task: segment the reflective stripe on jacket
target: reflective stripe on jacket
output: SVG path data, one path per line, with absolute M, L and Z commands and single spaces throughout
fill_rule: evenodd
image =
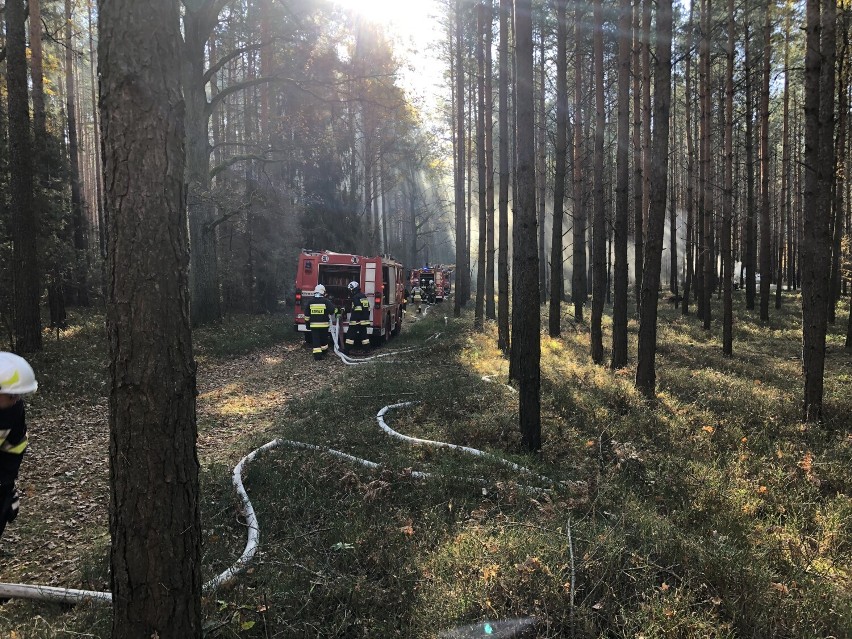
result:
M 330 318 L 337 310 L 335 306 L 329 299 L 320 297 L 320 298 L 315 297 L 308 300 L 308 313 L 306 313 L 306 319 L 310 324 L 310 328 L 328 328 L 330 325 Z
M 370 314 L 371 316 L 370 302 L 366 295 L 361 291 L 352 296 L 352 311 L 350 317 L 350 325 L 360 325 L 367 326 L 371 325 Z
M 4 440 L 0 445 L 0 452 L 18 455 L 21 455 L 26 449 L 28 445 L 28 441 L 25 436 L 19 443 L 15 444 Z M 0 436 L 2 436 L 2 431 L 0 431 Z

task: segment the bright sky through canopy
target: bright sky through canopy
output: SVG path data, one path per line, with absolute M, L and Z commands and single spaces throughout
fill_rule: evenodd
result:
M 403 87 L 412 92 L 414 97 L 423 99 L 427 110 L 434 106 L 440 86 L 443 67 L 437 58 L 443 35 L 438 21 L 439 9 L 437 0 L 333 0 L 343 9 L 383 27 L 388 38 L 394 43 L 398 59 L 402 62 L 404 71 L 401 81 Z

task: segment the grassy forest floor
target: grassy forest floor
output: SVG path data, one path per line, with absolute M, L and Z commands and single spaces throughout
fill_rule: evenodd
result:
M 630 321 L 633 368 L 613 372 L 590 363 L 588 328 L 566 315 L 560 340 L 542 336 L 543 453 L 533 460 L 520 453 L 516 395 L 482 376 L 506 381 L 507 365 L 496 348 L 496 327 L 475 334 L 469 314 L 453 321 L 451 305 L 437 306 L 381 350 L 418 346 L 418 350 L 358 367 L 344 367 L 335 357 L 316 364 L 300 337 L 293 334 L 289 316 L 239 317 L 197 332 L 199 456 L 202 464 L 203 575 L 206 580 L 232 564 L 245 546 L 245 529 L 230 482 L 231 467 L 245 454 L 276 436 L 328 447 L 383 464 L 374 472 L 315 451 L 278 447 L 249 465 L 244 481 L 259 517 L 262 545 L 252 565 L 234 586 L 204 599 L 206 637 L 436 637 L 443 629 L 480 620 L 535 615 L 537 637 L 773 637 L 852 637 L 852 355 L 843 351 L 847 307 L 830 332 L 826 378 L 826 422 L 817 428 L 800 422 L 800 312 L 797 298 L 788 297 L 765 326 L 736 299 L 735 357 L 722 358 L 719 323 L 709 332 L 668 306 L 660 308 L 657 403 L 649 406 L 633 389 L 637 325 Z M 107 358 L 102 315 L 73 315 L 71 329 L 49 337 L 44 352 L 31 359 L 41 386 L 27 408 L 32 443 L 21 472 L 22 514 L 0 541 L 0 581 L 108 590 L 108 471 Z M 64 606 L 12 600 L 0 608 L 0 638 L 109 637 L 109 610 L 95 605 Z M 474 446 L 524 465 L 565 484 L 551 495 L 531 494 L 516 482 L 529 481 L 498 464 L 447 451 L 411 447 L 380 432 L 374 415 L 386 404 L 415 400 L 419 403 L 389 412 L 388 425 L 403 434 Z M 488 478 L 487 488 L 456 480 L 459 475 Z M 441 475 L 426 482 L 411 477 L 412 469 Z

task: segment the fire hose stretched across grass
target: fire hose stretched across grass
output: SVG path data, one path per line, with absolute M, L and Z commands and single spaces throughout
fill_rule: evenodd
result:
M 422 347 L 409 347 L 397 350 L 370 356 L 354 358 L 346 354 L 339 348 L 340 327 L 339 323 L 332 323 L 330 329 L 334 346 L 335 353 L 346 366 L 355 366 L 370 363 L 378 359 L 388 357 L 409 353 Z M 426 339 L 427 342 L 438 337 L 442 333 L 437 333 Z
M 253 559 L 259 546 L 260 529 L 256 514 L 243 484 L 242 475 L 243 469 L 260 454 L 278 446 L 284 446 L 326 453 L 344 460 L 371 469 L 380 469 L 380 464 L 333 449 L 296 441 L 275 439 L 256 449 L 241 459 L 232 471 L 232 482 L 241 502 L 247 529 L 247 541 L 244 551 L 232 566 L 204 584 L 204 592 L 214 591 L 231 584 Z M 88 601 L 109 604 L 112 600 L 111 593 L 107 592 L 24 584 L 0 583 L 0 598 L 16 598 L 72 604 Z M 376 416 L 379 427 L 388 435 L 414 445 L 422 445 L 457 450 L 470 455 L 486 458 L 504 465 L 516 472 L 528 475 L 550 485 L 555 485 L 551 480 L 529 469 L 497 456 L 474 448 L 437 441 L 406 436 L 389 427 L 384 418 L 391 410 L 411 406 L 417 402 L 403 402 L 383 407 Z M 521 485 L 520 489 L 536 494 L 551 493 L 552 489 Z M 489 484 L 483 478 L 453 477 L 457 480 L 482 485 Z M 419 471 L 412 471 L 410 476 L 417 479 L 427 479 L 435 475 Z M 569 522 L 568 530 L 573 582 L 573 549 Z M 335 335 L 335 350 L 342 358 L 347 357 L 338 351 L 336 330 Z
M 241 500 L 248 528 L 248 537 L 246 547 L 240 558 L 228 569 L 204 584 L 204 591 L 213 591 L 230 584 L 252 559 L 256 552 L 259 541 L 259 529 L 253 507 L 242 484 L 242 471 L 246 464 L 252 461 L 259 453 L 282 444 L 326 452 L 371 468 L 378 466 L 374 463 L 347 455 L 341 452 L 301 443 L 282 440 L 274 440 L 259 448 L 243 458 L 233 470 L 232 481 Z M 90 601 L 111 603 L 111 593 L 107 592 L 38 585 L 4 583 L 0 583 L 0 598 L 20 598 L 69 604 Z M 357 359 L 348 357 L 339 350 L 338 341 L 338 327 L 335 323 L 332 328 L 335 351 L 346 365 L 361 365 L 380 358 L 409 352 L 417 349 L 411 348 Z M 420 473 L 414 476 L 427 476 Z

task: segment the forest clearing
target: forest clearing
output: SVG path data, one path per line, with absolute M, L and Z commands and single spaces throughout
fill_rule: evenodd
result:
M 400 337 L 381 350 L 420 347 L 399 357 L 348 369 L 336 357 L 318 363 L 282 315 L 230 318 L 218 327 L 198 331 L 198 409 L 204 579 L 235 562 L 245 543 L 245 530 L 230 480 L 232 465 L 252 449 L 277 437 L 329 447 L 382 464 L 382 471 L 369 471 L 317 452 L 275 449 L 247 468 L 245 481 L 262 529 L 258 555 L 233 587 L 203 598 L 205 637 L 436 637 L 439 631 L 479 620 L 536 617 L 536 637 L 843 637 L 852 634 L 852 598 L 848 568 L 852 557 L 852 434 L 850 430 L 852 365 L 839 332 L 830 333 L 826 381 L 828 413 L 837 417 L 816 428 L 799 419 L 800 355 L 793 303 L 766 329 L 745 311 L 735 333 L 742 355 L 723 359 L 719 341 L 671 310 L 661 321 L 660 401 L 654 406 L 643 401 L 625 372 L 597 368 L 588 357 L 588 329 L 566 316 L 564 338 L 543 338 L 543 448 L 535 461 L 524 455 L 516 426 L 517 395 L 482 376 L 506 379 L 506 364 L 487 333 L 473 332 L 470 315 L 444 324 L 445 305 L 435 305 L 421 322 L 408 319 Z M 36 360 L 44 385 L 31 400 L 31 449 L 21 484 L 25 495 L 20 519 L 9 529 L 3 554 L 22 558 L 16 565 L 3 561 L 0 580 L 108 591 L 108 488 L 105 356 L 100 315 L 73 316 L 70 328 L 49 340 Z M 13 600 L 0 607 L 1 635 L 29 639 L 109 636 L 109 608 L 98 604 L 70 606 Z M 408 435 L 471 446 L 507 458 L 571 487 L 546 496 L 523 491 L 524 479 L 499 465 L 454 453 L 407 446 L 382 435 L 374 417 L 381 407 L 401 401 L 419 402 L 386 416 L 393 428 Z M 451 479 L 460 476 L 487 478 L 486 489 Z M 412 469 L 440 476 L 428 481 L 411 479 Z

